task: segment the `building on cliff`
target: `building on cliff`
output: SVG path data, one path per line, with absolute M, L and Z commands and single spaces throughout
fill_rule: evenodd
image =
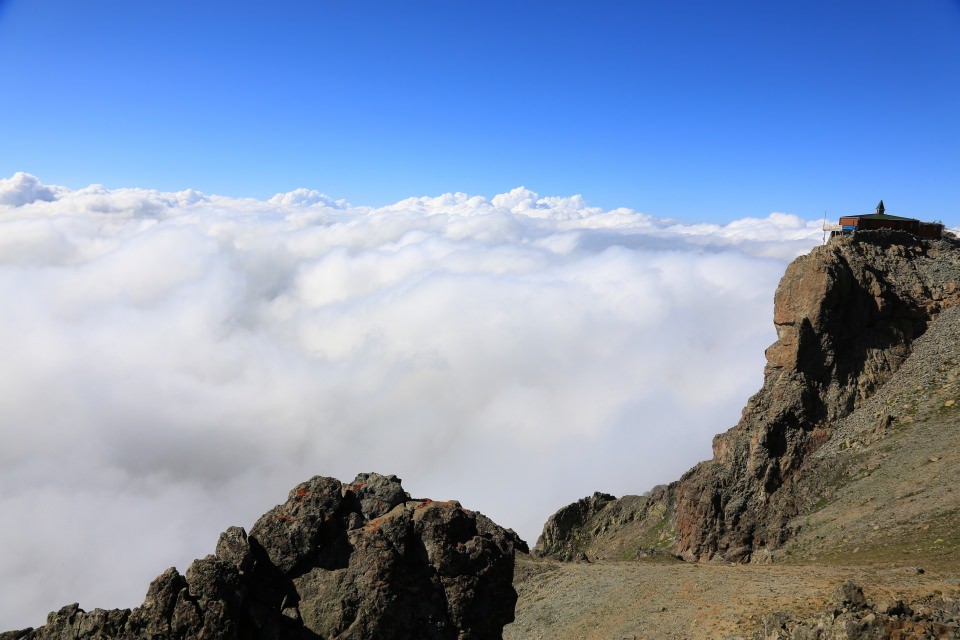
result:
M 849 235 L 859 231 L 884 229 L 906 231 L 919 238 L 934 239 L 941 237 L 944 225 L 938 221 L 930 222 L 923 222 L 917 219 L 890 215 L 885 213 L 885 207 L 882 199 L 877 206 L 875 214 L 858 214 L 840 217 L 838 224 L 824 223 L 824 232 L 830 232 L 830 238 L 840 235 Z

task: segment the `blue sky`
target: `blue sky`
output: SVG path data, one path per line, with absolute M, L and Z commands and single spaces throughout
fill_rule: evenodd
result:
M 641 493 L 710 456 L 711 437 L 735 424 L 745 401 L 762 384 L 764 349 L 774 340 L 773 293 L 787 263 L 821 241 L 820 216 L 870 210 L 883 197 L 889 212 L 960 223 L 960 3 L 943 0 L 796 2 L 506 2 L 356 0 L 258 3 L 0 0 L 0 354 L 0 514 L 26 526 L 0 528 L 0 629 L 40 625 L 47 611 L 78 600 L 84 608 L 134 606 L 158 570 L 203 556 L 228 524 L 249 525 L 293 486 L 317 472 L 349 481 L 359 470 L 398 474 L 415 495 L 458 499 L 534 541 L 550 512 L 591 492 Z
M 259 198 L 305 186 L 357 204 L 382 205 L 408 196 L 460 191 L 491 196 L 522 184 L 544 195 L 583 194 L 591 204 L 607 208 L 623 206 L 660 216 L 720 222 L 782 210 L 809 218 L 869 210 L 883 197 L 890 212 L 960 224 L 960 4 L 956 0 L 890 1 L 660 2 L 340 1 L 253 3 L 8 0 L 0 3 L 0 58 L 5 62 L 0 115 L 0 176 L 24 170 L 52 184 L 185 189 Z

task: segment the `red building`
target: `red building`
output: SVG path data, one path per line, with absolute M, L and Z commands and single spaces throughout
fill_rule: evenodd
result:
M 886 229 L 905 231 L 922 238 L 940 238 L 944 227 L 943 223 L 935 222 L 921 222 L 920 220 L 886 214 L 882 199 L 877 207 L 876 212 L 871 214 L 860 214 L 840 217 L 838 225 L 825 225 L 824 229 L 830 231 L 830 237 L 855 233 L 859 231 Z

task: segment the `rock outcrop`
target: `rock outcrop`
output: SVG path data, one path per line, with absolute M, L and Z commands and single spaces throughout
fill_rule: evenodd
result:
M 536 551 L 538 555 L 549 556 L 565 561 L 582 560 L 588 559 L 583 550 L 584 543 L 593 540 L 597 533 L 597 527 L 588 527 L 587 524 L 594 520 L 607 504 L 617 500 L 613 495 L 597 492 L 590 497 L 584 498 L 572 504 L 562 508 L 549 518 L 538 541 Z
M 561 509 L 548 519 L 532 553 L 538 557 L 546 557 L 567 561 L 590 561 L 598 559 L 615 559 L 628 560 L 647 557 L 671 556 L 675 533 L 664 503 L 667 487 L 658 487 L 646 496 L 627 495 L 618 499 L 611 495 L 598 492 Z
M 720 559 L 740 562 L 763 557 L 784 544 L 791 534 L 788 524 L 811 502 L 811 487 L 804 485 L 802 470 L 809 457 L 829 439 L 837 422 L 873 395 L 894 374 L 909 355 L 913 343 L 942 310 L 960 304 L 960 244 L 953 236 L 927 242 L 901 232 L 877 231 L 836 238 L 794 261 L 787 269 L 775 295 L 774 321 L 779 339 L 768 348 L 763 388 L 748 401 L 738 425 L 713 439 L 713 459 L 699 464 L 643 505 L 636 518 L 618 532 L 605 532 L 606 543 L 598 544 L 599 537 L 575 524 L 563 531 L 550 531 L 550 539 L 579 539 L 581 552 L 627 546 L 623 541 L 611 546 L 608 541 L 624 536 L 636 539 L 639 532 L 666 532 L 671 538 L 664 547 L 688 560 Z M 558 558 L 567 552 L 545 547 L 547 530 L 535 550 Z M 616 510 L 618 501 L 606 501 L 601 511 L 590 519 L 594 522 L 604 517 L 602 512 Z
M 232 526 L 221 535 L 214 554 L 195 561 L 183 576 L 173 567 L 154 580 L 142 605 L 135 609 L 85 612 L 75 603 L 49 615 L 45 627 L 1 634 L 3 640 L 43 640 L 56 638 L 182 640 L 207 638 L 228 639 L 428 639 L 473 640 L 501 638 L 503 626 L 513 620 L 516 593 L 512 585 L 515 536 L 479 513 L 466 510 L 459 503 L 410 499 L 395 476 L 363 474 L 347 486 L 332 478 L 316 477 L 293 488 L 285 503 L 275 507 L 259 519 L 249 533 Z
M 894 601 L 875 603 L 868 602 L 861 587 L 849 580 L 837 589 L 832 605 L 820 614 L 803 616 L 788 612 L 774 612 L 763 617 L 761 630 L 754 634 L 755 640 L 869 640 L 883 638 L 960 638 L 960 601 L 935 595 L 914 602 Z

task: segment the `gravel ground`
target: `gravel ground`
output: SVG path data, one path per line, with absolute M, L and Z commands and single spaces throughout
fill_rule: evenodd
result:
M 519 594 L 515 622 L 504 629 L 504 640 L 627 640 L 650 639 L 747 638 L 759 628 L 764 613 L 782 610 L 801 613 L 820 613 L 828 604 L 836 587 L 851 578 L 861 584 L 869 601 L 910 600 L 936 592 L 960 598 L 958 574 L 930 569 L 921 574 L 912 566 L 735 565 L 670 562 L 622 562 L 562 563 L 523 556 L 519 559 L 515 584 Z

